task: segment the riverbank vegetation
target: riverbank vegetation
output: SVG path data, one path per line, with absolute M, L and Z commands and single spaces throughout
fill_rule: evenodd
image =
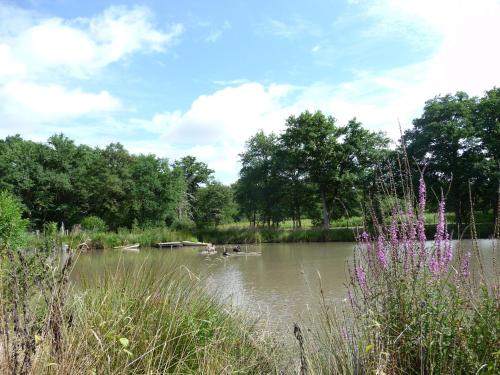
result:
M 2 351 L 0 370 L 7 374 L 71 374 L 75 373 L 140 374 L 148 373 L 251 374 L 271 373 L 332 374 L 382 373 L 393 374 L 497 373 L 500 367 L 499 270 L 495 267 L 487 274 L 477 244 L 468 249 L 452 246 L 446 221 L 444 198 L 440 200 L 435 234 L 431 235 L 425 231 L 426 188 L 422 178 L 419 190 L 419 205 L 413 208 L 414 199 L 396 200 L 390 217 L 371 232 L 362 231 L 358 238 L 354 259 L 349 268 L 349 279 L 345 302 L 327 301 L 323 285 L 318 292 L 321 306 L 320 314 L 293 327 L 299 345 L 291 346 L 271 332 L 263 332 L 256 319 L 220 301 L 216 292 L 208 293 L 203 275 L 195 275 L 180 264 L 162 262 L 149 255 L 116 253 L 104 261 L 79 252 L 86 244 L 73 245 L 67 252 L 60 253 L 63 239 L 54 224 L 46 226 L 39 247 L 27 246 L 26 223 L 15 200 L 6 193 L 0 194 L 0 308 Z M 72 265 L 79 261 L 84 272 L 74 273 Z M 498 242 L 492 241 L 493 260 L 496 260 Z M 426 239 L 435 239 L 430 248 L 425 245 Z M 500 235 L 497 221 L 496 238 Z
M 430 183 L 429 191 L 438 196 L 441 189 L 447 192 L 450 221 L 465 226 L 471 221 L 463 202 L 468 199 L 469 185 L 476 209 L 490 224 L 494 222 L 498 195 L 500 140 L 498 121 L 500 109 L 500 89 L 494 87 L 480 98 L 470 97 L 461 92 L 434 98 L 426 102 L 422 116 L 414 120 L 413 127 L 404 132 L 402 145 L 393 149 L 383 134 L 369 131 L 354 119 L 343 125 L 321 112 L 301 114 L 289 117 L 281 134 L 258 133 L 249 139 L 241 157 L 240 178 L 230 187 L 214 180 L 214 171 L 206 164 L 189 155 L 174 161 L 152 155 L 133 155 L 120 144 L 111 144 L 101 149 L 78 144 L 61 134 L 52 136 L 47 143 L 35 143 L 13 135 L 0 141 L 0 191 L 8 191 L 18 199 L 32 231 L 42 230 L 45 222 L 56 222 L 66 230 L 87 228 L 99 222 L 99 231 L 118 233 L 145 231 L 158 227 L 157 232 L 177 231 L 192 232 L 246 225 L 258 228 L 324 228 L 363 226 L 370 217 L 365 210 L 369 202 L 381 202 L 377 210 L 381 213 L 391 203 L 377 198 L 385 193 L 377 182 L 380 176 L 397 181 L 399 177 L 388 174 L 387 170 L 397 170 L 404 144 L 412 169 L 419 170 Z M 286 238 L 302 237 L 283 232 L 278 235 Z M 155 233 L 155 239 L 167 240 L 169 236 Z M 437 212 L 437 206 L 432 202 L 428 212 Z M 120 240 L 99 240 L 112 245 Z
M 371 373 L 390 374 L 496 374 L 500 368 L 500 297 L 500 270 L 495 266 L 487 273 L 477 243 L 473 240 L 471 248 L 452 246 L 446 223 L 444 197 L 439 200 L 439 217 L 434 237 L 425 232 L 426 186 L 421 178 L 418 193 L 418 207 L 413 206 L 414 198 L 410 192 L 402 205 L 396 204 L 393 208 L 389 224 L 381 225 L 372 233 L 363 232 L 359 237 L 354 259 L 349 268 L 350 280 L 344 305 L 333 305 L 322 299 L 322 311 L 306 332 L 307 349 L 302 361 L 303 372 L 346 374 Z M 499 231 L 498 221 L 494 232 L 497 240 L 491 242 L 493 259 L 497 260 Z M 425 241 L 429 239 L 435 240 L 429 248 Z
M 184 374 L 188 373 L 211 374 L 225 374 L 242 373 L 249 374 L 276 373 L 280 362 L 276 344 L 265 332 L 257 330 L 254 320 L 224 304 L 214 296 L 208 295 L 201 280 L 181 265 L 168 264 L 146 257 L 125 258 L 120 252 L 112 262 L 99 264 L 97 272 L 70 276 L 75 261 L 84 262 L 90 258 L 77 259 L 84 244 L 80 244 L 61 253 L 61 239 L 54 225 L 46 226 L 40 247 L 28 247 L 26 240 L 26 221 L 21 219 L 20 209 L 9 194 L 1 193 L 0 198 L 0 317 L 2 350 L 0 354 L 0 373 L 14 375 L 43 374 Z

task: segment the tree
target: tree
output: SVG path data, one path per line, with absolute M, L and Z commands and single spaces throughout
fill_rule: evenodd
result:
M 283 205 L 282 203 L 285 198 L 283 191 L 283 182 L 279 170 L 280 164 L 276 155 L 278 138 L 275 134 L 265 135 L 263 131 L 259 131 L 257 134 L 249 139 L 246 144 L 246 150 L 240 156 L 242 167 L 240 171 L 240 178 L 236 188 L 236 197 L 240 206 L 246 213 L 248 218 L 255 225 L 257 220 L 267 223 L 269 227 L 272 223 L 276 225 L 284 219 Z
M 336 120 L 330 116 L 325 116 L 322 112 L 318 111 L 313 114 L 307 111 L 302 113 L 297 117 L 291 116 L 287 119 L 285 132 L 282 136 L 283 143 L 294 155 L 302 161 L 302 170 L 307 174 L 310 181 L 317 187 L 321 202 L 323 215 L 323 227 L 328 229 L 330 222 L 330 209 L 327 195 L 329 190 L 340 176 L 343 157 L 340 146 L 339 139 L 342 134 L 342 129 L 336 126 Z
M 218 182 L 212 182 L 203 187 L 199 188 L 196 193 L 197 208 L 195 212 L 195 221 L 198 226 L 203 227 L 217 226 L 223 223 L 232 221 L 236 210 L 233 199 L 232 191 L 231 187 L 222 184 Z
M 181 170 L 184 176 L 187 188 L 186 189 L 186 195 L 187 205 L 190 210 L 195 210 L 196 201 L 195 196 L 197 191 L 202 185 L 207 184 L 212 181 L 214 171 L 205 163 L 197 161 L 195 157 L 191 156 L 186 156 L 174 162 L 173 167 Z M 185 212 L 179 212 L 179 219 L 182 220 Z
M 484 160 L 481 143 L 474 126 L 474 115 L 476 108 L 476 101 L 463 92 L 457 92 L 456 94 L 437 97 L 426 102 L 423 115 L 413 121 L 414 128 L 406 132 L 404 136 L 405 141 L 408 145 L 408 153 L 410 157 L 415 159 L 424 169 L 431 189 L 439 196 L 441 190 L 448 193 L 447 200 L 448 206 L 454 210 L 457 223 L 463 223 L 469 208 L 468 187 L 470 181 L 473 194 L 474 196 L 483 182 L 481 177 L 485 175 L 477 169 Z
M 484 188 L 481 194 L 486 208 L 492 208 L 496 219 L 498 203 L 500 192 L 500 88 L 493 88 L 485 93 L 483 97 L 479 99 L 475 113 L 474 120 L 474 125 L 477 136 L 480 138 L 481 146 L 481 151 L 484 157 L 480 165 L 481 171 L 485 178 Z
M 362 175 L 374 165 L 383 155 L 389 140 L 380 133 L 374 133 L 362 128 L 361 124 L 354 119 L 343 127 L 335 125 L 337 120 L 318 111 L 313 114 L 307 111 L 302 113 L 297 117 L 293 116 L 289 117 L 286 124 L 286 129 L 282 137 L 285 148 L 292 154 L 294 159 L 301 161 L 298 166 L 316 188 L 321 201 L 322 213 L 322 227 L 328 228 L 336 206 L 339 213 L 344 200 L 356 192 L 356 184 Z

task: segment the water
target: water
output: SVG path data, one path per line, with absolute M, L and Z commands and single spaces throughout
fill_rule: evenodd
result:
M 210 292 L 214 292 L 226 301 L 242 308 L 252 316 L 259 317 L 274 328 L 288 329 L 298 320 L 310 312 L 317 312 L 319 308 L 320 294 L 320 281 L 328 301 L 341 304 L 347 295 L 345 285 L 349 277 L 347 263 L 352 260 L 354 243 L 297 243 L 293 244 L 266 244 L 242 247 L 243 251 L 260 253 L 256 256 L 244 255 L 221 257 L 222 247 L 218 247 L 219 255 L 200 255 L 199 248 L 186 247 L 172 250 L 162 249 L 141 249 L 141 253 L 146 253 L 157 261 L 167 264 L 180 264 L 202 279 Z M 99 272 L 101 263 L 116 261 L 118 251 L 111 250 L 102 252 L 87 254 L 78 262 L 76 274 Z M 493 265 L 492 260 L 491 241 L 481 239 L 479 243 L 487 271 L 491 272 Z M 126 259 L 133 262 L 142 258 L 144 254 L 130 253 L 122 253 Z M 466 249 L 471 248 L 470 241 L 464 241 L 460 244 Z

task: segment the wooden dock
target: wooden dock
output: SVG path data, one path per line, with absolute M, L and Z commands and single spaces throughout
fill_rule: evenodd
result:
M 181 241 L 183 246 L 207 246 L 210 244 L 202 242 L 185 241 Z
M 171 249 L 175 247 L 181 247 L 183 246 L 182 242 L 162 242 L 156 244 L 156 247 L 163 248 L 169 248 Z
M 155 246 L 159 248 L 174 248 L 186 246 L 190 246 L 197 247 L 195 246 L 201 247 L 205 247 L 209 245 L 208 243 L 199 242 L 187 241 L 175 241 L 171 242 L 165 242 L 157 243 Z

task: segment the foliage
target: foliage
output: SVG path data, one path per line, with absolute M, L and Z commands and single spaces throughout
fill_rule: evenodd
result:
M 20 207 L 9 194 L 1 192 L 0 200 L 0 316 L 2 355 L 0 362 L 0 372 L 13 375 L 31 375 L 38 342 L 47 340 L 50 358 L 60 359 L 62 346 L 62 336 L 65 325 L 65 318 L 63 314 L 69 271 L 72 263 L 72 254 L 68 252 L 62 260 L 55 256 L 56 243 L 54 226 L 47 226 L 46 235 L 40 248 L 29 250 L 24 249 L 26 221 L 22 220 Z
M 356 187 L 362 183 L 367 186 L 367 180 L 373 177 L 376 167 L 386 154 L 387 139 L 381 134 L 371 132 L 363 128 L 359 122 L 352 120 L 344 127 L 337 126 L 334 118 L 326 116 L 319 111 L 313 114 L 306 111 L 297 117 L 292 116 L 287 119 L 285 131 L 279 136 L 272 134 L 266 136 L 261 130 L 247 142 L 247 149 L 241 156 L 242 167 L 239 180 L 236 186 L 238 202 L 248 218 L 256 224 L 259 215 L 261 221 L 276 225 L 288 217 L 292 218 L 297 227 L 301 227 L 301 219 L 305 216 L 313 217 L 321 206 L 322 228 L 328 228 L 332 217 L 339 217 L 345 215 L 345 207 L 352 206 L 362 189 Z
M 86 216 L 81 222 L 82 229 L 93 232 L 106 231 L 107 229 L 106 223 L 100 218 L 96 216 Z
M 235 214 L 236 208 L 234 207 L 233 192 L 231 188 L 216 182 L 212 182 L 201 188 L 196 192 L 195 196 L 196 202 L 195 221 L 199 227 L 217 226 L 223 223 L 232 222 Z
M 500 89 L 495 88 L 485 93 L 483 98 L 470 97 L 463 92 L 458 92 L 454 95 L 436 97 L 426 102 L 422 116 L 413 121 L 414 127 L 406 132 L 404 136 L 407 146 L 410 159 L 415 159 L 422 169 L 425 177 L 431 182 L 429 189 L 439 196 L 441 190 L 447 192 L 447 204 L 455 214 L 457 223 L 468 222 L 468 207 L 462 203 L 468 201 L 469 185 L 477 207 L 485 210 L 492 209 L 496 212 L 500 171 L 500 150 L 499 146 L 500 130 Z
M 21 218 L 21 210 L 19 205 L 9 193 L 2 191 L 0 194 L 0 252 L 5 253 L 9 249 L 17 249 L 22 246 L 25 240 L 25 232 L 27 225 L 27 221 Z
M 131 227 L 135 219 L 140 225 L 157 224 L 164 224 L 175 219 L 185 191 L 185 184 L 182 172 L 169 166 L 168 161 L 154 156 L 132 155 L 119 144 L 111 144 L 102 149 L 79 145 L 62 135 L 53 135 L 46 145 L 24 140 L 20 136 L 8 137 L 0 142 L 0 189 L 4 189 L 15 195 L 22 203 L 26 216 L 34 227 L 39 229 L 47 222 L 64 222 L 67 228 L 79 223 L 85 216 L 96 216 L 102 218 L 111 230 L 124 226 Z

